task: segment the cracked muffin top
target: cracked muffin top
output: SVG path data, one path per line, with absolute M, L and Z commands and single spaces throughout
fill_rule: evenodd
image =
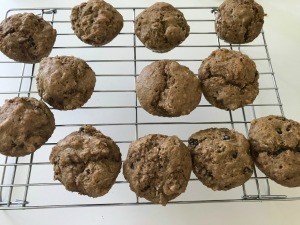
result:
M 78 108 L 84 105 L 88 101 L 92 94 L 95 86 L 96 80 L 95 73 L 84 60 L 70 56 L 58 56 L 54 57 L 49 57 L 45 58 L 41 61 L 36 80 L 37 82 L 38 92 L 42 99 L 50 105 L 57 109 L 62 110 L 70 110 Z
M 31 13 L 24 13 L 22 14 L 17 14 L 10 16 L 0 23 L 0 50 L 8 57 L 16 61 L 26 63 L 35 63 L 39 62 L 42 58 L 49 55 L 56 39 L 56 30 L 47 22 L 42 18 Z
M 102 0 L 90 0 L 72 8 L 71 15 L 71 21 L 72 27 L 77 37 L 87 44 L 95 46 L 101 46 L 106 44 L 112 41 L 120 32 L 123 27 L 123 17 L 113 6 L 106 2 Z
M 73 192 L 77 192 L 82 195 L 87 195 L 91 197 L 97 197 L 105 195 L 111 188 L 120 172 L 121 166 L 121 154 L 119 148 L 111 138 L 104 135 L 93 127 L 89 125 L 85 125 L 77 131 L 70 134 L 55 145 L 52 150 L 50 157 L 50 161 L 54 168 L 54 179 L 59 181 L 64 185 L 66 189 Z
M 139 197 L 143 197 L 154 203 L 165 205 L 171 200 L 175 198 L 185 191 L 190 177 L 192 166 L 191 157 L 188 149 L 182 141 L 177 136 L 169 136 L 157 134 L 149 134 L 131 143 L 129 148 L 127 157 L 123 165 L 123 171 L 125 179 L 129 182 L 131 190 L 135 192 Z
M 158 2 L 141 12 L 137 17 L 135 21 L 135 33 L 142 43 L 149 49 L 155 52 L 163 53 L 171 50 L 176 47 L 186 39 L 189 35 L 190 28 L 182 12 L 181 12 L 170 4 L 163 2 Z
M 24 156 L 34 152 L 44 144 L 51 136 L 55 128 L 55 121 L 52 113 L 45 103 L 34 98 L 17 97 L 12 99 L 6 100 L 4 105 L 0 109 L 0 153 L 9 156 L 16 156 L 14 157 Z
M 246 55 L 236 51 L 225 49 L 220 49 L 212 52 L 208 58 L 203 61 L 199 69 L 199 77 L 203 94 L 209 103 L 220 109 L 233 110 L 244 106 L 253 102 L 259 93 L 259 83 L 258 85 L 259 74 L 256 68 L 256 64 Z
M 177 117 L 183 115 L 187 115 L 197 107 L 201 98 L 201 92 L 199 80 L 195 74 L 186 67 L 181 65 L 175 61 L 169 60 L 163 60 L 154 62 L 144 68 L 137 79 L 136 86 L 137 96 L 142 107 L 148 112 L 153 115 L 168 117 Z
M 271 179 L 284 186 L 291 187 L 296 187 L 300 186 L 300 124 L 295 121 L 287 119 L 281 116 L 270 115 L 270 116 L 258 118 L 252 121 L 249 133 L 249 139 L 251 147 L 251 153 L 258 168 Z
M 264 11 L 261 5 L 260 5 L 253 0 L 225 0 L 220 6 L 217 11 L 216 17 L 215 28 L 217 33 L 220 38 L 229 43 L 234 44 L 240 44 L 252 42 L 260 33 L 264 23 Z
M 188 146 L 191 152 L 193 165 L 193 172 L 204 185 L 214 190 L 228 190 L 244 184 L 251 176 L 254 168 L 254 164 L 250 155 L 250 145 L 246 138 L 241 134 L 233 130 L 230 130 L 226 128 L 209 128 L 211 129 L 202 130 L 191 135 L 188 141 L 189 145 Z

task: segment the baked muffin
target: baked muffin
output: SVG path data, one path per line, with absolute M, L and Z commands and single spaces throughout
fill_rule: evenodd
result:
M 197 178 L 206 186 L 214 190 L 228 190 L 244 184 L 251 176 L 254 168 L 254 164 L 250 155 L 250 145 L 246 138 L 241 134 L 235 131 L 224 128 L 211 128 L 209 129 L 203 130 L 193 134 L 188 141 L 189 145 L 188 146 L 191 152 L 193 165 L 193 171 Z
M 81 59 L 70 56 L 57 56 L 55 57 L 49 57 L 45 58 L 41 61 L 37 76 L 36 77 L 38 92 L 42 99 L 50 105 L 57 109 L 62 110 L 70 110 L 78 108 L 84 105 L 88 101 L 92 94 L 95 86 L 96 80 L 95 73 L 89 66 L 86 62 Z
M 129 148 L 127 157 L 123 165 L 123 171 L 125 179 L 129 182 L 131 190 L 135 192 L 137 196 L 145 198 L 154 203 L 165 205 L 171 200 L 175 198 L 185 191 L 190 177 L 192 166 L 191 157 L 189 151 L 182 141 L 177 136 L 169 136 L 157 134 L 149 134 L 131 143 Z
M 21 13 L 10 16 L 0 23 L 0 51 L 8 57 L 16 61 L 26 63 L 35 63 L 39 62 L 42 58 L 49 55 L 55 42 L 56 38 L 56 31 L 50 24 L 40 17 L 35 15 L 31 13 Z
M 201 98 L 201 92 L 199 80 L 195 74 L 186 67 L 181 65 L 175 61 L 169 60 L 163 60 L 154 62 L 144 68 L 138 77 L 136 83 L 136 90 L 137 96 L 142 107 L 148 112 L 153 115 L 168 117 L 177 117 L 183 115 L 187 115 L 197 107 Z
M 19 157 L 20 156 L 24 156 L 34 152 L 44 144 L 51 136 L 55 128 L 55 122 L 53 114 L 45 104 L 41 101 L 39 101 L 34 98 L 17 97 L 12 99 L 6 100 L 4 105 L 0 109 L 0 153 L 9 156 Z
M 162 2 L 158 2 L 141 12 L 137 17 L 134 24 L 135 28 L 135 33 L 142 43 L 149 49 L 155 52 L 163 53 L 171 50 L 176 47 L 186 39 L 189 35 L 190 28 L 182 12 L 181 12 L 168 3 Z
M 68 191 L 77 192 L 82 195 L 86 195 L 92 197 L 97 197 L 105 195 L 110 190 L 116 179 L 121 169 L 121 154 L 119 148 L 111 138 L 104 135 L 93 127 L 89 125 L 85 125 L 79 129 L 79 131 L 72 133 L 57 143 L 57 145 L 53 147 L 50 157 L 50 161 L 54 166 L 54 179 L 60 181 Z
M 269 116 L 253 120 L 249 132 L 249 139 L 251 146 L 251 153 L 258 168 L 271 179 L 280 184 L 287 187 L 300 187 L 300 124 L 295 121 L 286 119 L 285 117 L 271 115 Z
M 208 58 L 203 61 L 199 69 L 199 77 L 203 94 L 209 103 L 218 108 L 228 110 L 234 110 L 249 104 L 253 103 L 259 92 L 259 83 L 258 85 L 259 74 L 256 68 L 256 64 L 248 56 L 236 51 L 225 49 L 220 49 L 212 52 Z
M 71 20 L 72 28 L 79 39 L 88 44 L 95 46 L 101 46 L 106 44 L 112 41 L 120 32 L 123 27 L 123 17 L 113 6 L 106 2 L 102 0 L 90 0 L 72 8 L 71 15 Z
M 215 28 L 218 36 L 225 41 L 231 44 L 242 44 L 252 42 L 260 33 L 262 29 L 264 22 L 264 11 L 261 5 L 260 5 L 253 0 L 225 0 L 220 6 L 217 11 L 216 17 Z

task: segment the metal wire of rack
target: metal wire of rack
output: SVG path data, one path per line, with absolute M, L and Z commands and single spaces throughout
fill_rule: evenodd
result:
M 68 112 L 62 112 L 52 109 L 56 119 L 56 128 L 54 136 L 39 150 L 29 156 L 20 158 L 0 156 L 0 209 L 5 210 L 74 207 L 149 205 L 153 204 L 137 197 L 130 190 L 121 173 L 110 192 L 103 197 L 94 199 L 67 192 L 61 184 L 52 180 L 53 174 L 48 158 L 51 149 L 57 142 L 72 131 L 77 129 L 82 125 L 88 123 L 100 129 L 111 136 L 120 147 L 124 159 L 129 143 L 146 134 L 161 132 L 177 135 L 186 141 L 188 136 L 195 131 L 212 126 L 232 128 L 247 135 L 249 124 L 251 120 L 267 113 L 284 114 L 264 32 L 252 43 L 244 45 L 229 45 L 218 38 L 214 30 L 214 15 L 215 7 L 190 7 L 180 8 L 184 13 L 191 27 L 190 35 L 184 43 L 169 53 L 165 54 L 152 53 L 143 46 L 136 37 L 133 30 L 133 22 L 135 17 L 143 8 L 124 8 L 118 8 L 124 17 L 124 27 L 119 36 L 110 44 L 97 48 L 86 45 L 78 40 L 70 28 L 69 15 L 71 8 L 27 8 L 9 10 L 6 15 L 22 12 L 32 12 L 41 16 L 52 24 L 58 30 L 57 39 L 51 55 L 76 55 L 86 60 L 96 72 L 97 82 L 94 93 L 90 101 L 83 108 Z M 211 51 L 219 48 L 228 48 L 241 51 L 247 54 L 256 62 L 260 75 L 260 93 L 258 98 L 254 103 L 234 111 L 225 111 L 214 108 L 203 99 L 197 109 L 188 116 L 177 118 L 159 118 L 148 115 L 140 106 L 136 97 L 134 86 L 135 79 L 143 67 L 153 61 L 165 58 L 177 60 L 182 64 L 189 66 L 195 73 L 201 62 Z M 253 176 L 247 183 L 242 186 L 226 192 L 214 192 L 204 187 L 195 177 L 191 177 L 187 191 L 169 204 L 183 204 L 251 201 L 283 201 L 300 200 L 299 196 L 286 196 L 284 190 L 256 169 Z M 9 69 L 1 71 L 0 80 L 0 101 L 18 96 L 38 97 L 35 85 L 35 77 L 39 64 L 23 64 L 12 61 L 3 56 L 0 60 L 0 66 Z M 278 192 L 271 194 L 271 186 Z

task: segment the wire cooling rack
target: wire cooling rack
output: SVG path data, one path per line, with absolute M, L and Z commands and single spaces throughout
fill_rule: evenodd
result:
M 247 136 L 250 121 L 254 118 L 271 114 L 284 114 L 269 54 L 264 32 L 252 43 L 244 45 L 229 45 L 218 38 L 214 29 L 215 7 L 185 7 L 180 9 L 185 15 L 191 28 L 191 34 L 184 43 L 170 52 L 163 54 L 154 53 L 144 47 L 134 35 L 133 20 L 144 8 L 118 8 L 124 19 L 124 27 L 120 34 L 108 45 L 96 48 L 82 43 L 73 33 L 69 19 L 71 8 L 44 8 L 12 9 L 7 12 L 6 16 L 18 13 L 31 12 L 41 16 L 55 27 L 58 33 L 57 40 L 51 55 L 73 55 L 86 60 L 96 73 L 97 81 L 93 95 L 87 104 L 79 110 L 61 112 L 57 110 L 51 109 L 55 116 L 56 122 L 56 130 L 48 142 L 37 151 L 29 156 L 18 158 L 0 156 L 0 209 L 6 210 L 100 206 L 121 206 L 150 205 L 153 204 L 141 198 L 137 198 L 131 191 L 121 172 L 115 184 L 107 195 L 94 199 L 66 191 L 60 183 L 53 180 L 53 171 L 48 158 L 52 147 L 61 139 L 84 124 L 91 124 L 116 141 L 120 147 L 123 160 L 126 156 L 129 143 L 148 133 L 161 133 L 169 135 L 176 135 L 186 142 L 187 138 L 194 132 L 211 127 L 225 127 L 234 129 Z M 142 68 L 153 61 L 161 59 L 174 59 L 187 66 L 196 73 L 203 59 L 217 48 L 227 48 L 240 51 L 247 54 L 256 62 L 260 75 L 260 93 L 254 103 L 234 111 L 225 111 L 212 107 L 203 97 L 200 104 L 190 115 L 177 118 L 163 118 L 151 116 L 140 107 L 135 94 L 135 80 Z M 184 204 L 201 203 L 266 201 L 275 200 L 300 200 L 295 189 L 289 189 L 282 187 L 271 181 L 256 169 L 250 180 L 244 185 L 225 192 L 215 192 L 205 187 L 192 175 L 186 192 L 168 204 Z M 4 104 L 4 100 L 18 96 L 27 96 L 39 98 L 36 87 L 35 78 L 39 64 L 19 64 L 0 54 L 0 103 Z

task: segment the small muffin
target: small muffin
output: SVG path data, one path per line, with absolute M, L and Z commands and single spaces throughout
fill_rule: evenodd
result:
M 200 81 L 195 74 L 186 67 L 179 64 L 175 61 L 167 60 L 163 60 L 154 62 L 144 68 L 139 76 L 138 76 L 136 84 L 136 90 L 137 96 L 142 107 L 148 112 L 153 115 L 168 117 L 176 117 L 189 114 L 192 111 L 197 107 L 201 99 Z
M 71 20 L 72 28 L 79 39 L 87 44 L 95 46 L 101 46 L 106 44 L 112 41 L 120 32 L 123 27 L 123 17 L 113 6 L 102 0 L 90 0 L 72 8 L 71 15 Z
M 127 158 L 124 162 L 123 167 L 124 178 L 129 182 L 131 190 L 135 192 L 137 196 L 145 198 L 154 203 L 165 205 L 171 200 L 175 198 L 185 191 L 190 177 L 192 166 L 191 157 L 188 149 L 178 137 L 174 136 L 169 136 L 157 134 L 149 134 L 131 143 L 128 152 Z
M 208 102 L 218 108 L 228 110 L 234 110 L 249 104 L 253 103 L 259 92 L 259 83 L 258 85 L 259 74 L 256 68 L 256 64 L 248 56 L 236 51 L 225 49 L 220 49 L 212 52 L 210 56 L 203 61 L 199 69 L 199 77 L 203 93 Z
M 287 187 L 300 187 L 300 124 L 295 121 L 287 119 L 281 116 L 270 115 L 268 116 L 253 120 L 249 131 L 249 139 L 251 147 L 251 153 L 258 168 L 271 179 L 280 184 Z
M 252 42 L 260 33 L 264 23 L 264 11 L 261 5 L 260 5 L 253 0 L 225 0 L 220 6 L 217 11 L 216 18 L 215 28 L 217 33 L 220 38 L 227 42 L 231 44 L 240 44 Z
M 194 173 L 201 182 L 206 186 L 214 190 L 228 190 L 244 184 L 251 176 L 255 167 L 250 155 L 249 143 L 243 135 L 235 131 L 224 128 L 211 128 L 209 129 L 203 130 L 193 134 L 188 141 L 189 145 L 188 146 L 192 154 L 193 170 Z
M 135 33 L 142 43 L 149 49 L 155 52 L 162 53 L 167 52 L 171 50 L 176 47 L 186 39 L 189 35 L 190 28 L 182 12 L 181 12 L 168 3 L 162 2 L 158 2 L 153 5 L 140 13 L 135 20 Z
M 44 144 L 51 136 L 55 128 L 55 122 L 53 114 L 47 106 L 41 101 L 39 101 L 34 98 L 17 97 L 12 99 L 6 100 L 4 105 L 0 109 L 0 153 L 9 156 L 19 157 L 20 156 L 24 156 L 34 152 Z
M 56 38 L 56 31 L 50 24 L 40 17 L 35 15 L 31 13 L 24 13 L 22 14 L 16 14 L 9 17 L 0 23 L 0 51 L 8 57 L 16 61 L 26 63 L 35 63 L 39 62 L 42 58 L 49 55 L 55 42 Z
M 38 73 L 36 78 L 38 90 L 38 92 L 42 99 L 50 105 L 57 109 L 62 110 L 70 110 L 78 108 L 84 105 L 88 101 L 92 94 L 95 86 L 96 80 L 95 73 L 89 66 L 86 62 L 81 59 L 70 56 L 58 56 L 52 57 L 45 58 L 41 61 Z
M 50 161 L 54 166 L 54 179 L 60 181 L 68 191 L 77 192 L 82 195 L 86 195 L 94 198 L 105 195 L 111 188 L 120 172 L 121 166 L 121 154 L 119 148 L 111 138 L 104 135 L 93 127 L 89 125 L 85 125 L 79 129 L 79 131 L 72 133 L 57 143 L 57 144 L 52 150 L 50 157 Z

